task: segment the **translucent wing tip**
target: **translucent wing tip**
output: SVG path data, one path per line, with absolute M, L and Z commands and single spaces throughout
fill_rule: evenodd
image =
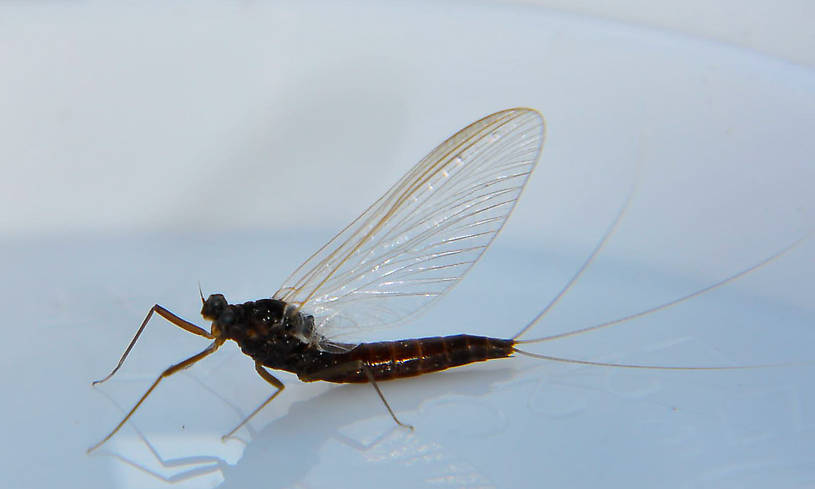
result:
M 484 118 L 485 119 L 506 114 L 511 116 L 512 119 L 520 120 L 524 123 L 529 125 L 530 129 L 538 125 L 540 132 L 541 147 L 546 137 L 546 129 L 547 125 L 544 117 L 542 113 L 536 109 L 525 107 L 515 107 L 517 108 L 506 109 L 490 115 Z
M 543 122 L 544 118 L 540 111 L 536 109 L 527 107 L 517 107 L 508 109 L 500 112 L 513 112 L 533 114 Z
M 545 121 L 544 117 L 541 112 L 536 109 L 532 108 L 524 107 L 516 107 L 498 112 L 499 114 L 504 113 L 517 113 L 518 118 L 524 116 L 532 118 L 539 120 L 541 125 L 544 125 Z

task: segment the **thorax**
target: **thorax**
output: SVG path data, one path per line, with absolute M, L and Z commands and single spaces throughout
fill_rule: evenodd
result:
M 226 313 L 219 318 L 219 323 L 223 336 L 236 342 L 244 353 L 269 367 L 291 371 L 299 359 L 307 352 L 316 348 L 318 340 L 314 331 L 314 318 L 310 315 L 304 314 L 282 301 L 274 299 L 264 299 L 240 304 L 229 304 Z

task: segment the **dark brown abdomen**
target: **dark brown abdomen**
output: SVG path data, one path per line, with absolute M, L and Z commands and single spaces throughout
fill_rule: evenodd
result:
M 323 368 L 311 370 L 308 375 L 300 378 L 309 381 L 320 380 L 338 383 L 360 383 L 370 381 L 361 365 L 365 364 L 376 380 L 388 380 L 414 376 L 491 359 L 509 357 L 513 352 L 513 342 L 510 340 L 468 335 L 423 338 L 361 344 L 349 352 L 331 355 L 331 366 L 325 364 Z

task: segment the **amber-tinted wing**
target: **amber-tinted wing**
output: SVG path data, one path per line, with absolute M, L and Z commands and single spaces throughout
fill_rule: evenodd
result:
M 289 277 L 275 296 L 316 317 L 316 333 L 330 340 L 347 341 L 355 334 L 368 329 L 395 325 L 424 308 L 450 290 L 481 256 L 505 223 L 538 159 L 544 136 L 544 123 L 540 114 L 533 109 L 517 108 L 492 114 L 463 129 L 437 147 L 359 217 L 312 256 Z

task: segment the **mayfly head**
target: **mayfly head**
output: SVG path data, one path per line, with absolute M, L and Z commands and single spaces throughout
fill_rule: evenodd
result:
M 234 320 L 234 314 L 230 308 L 223 294 L 211 294 L 204 302 L 202 307 L 201 314 L 207 321 L 212 321 L 211 334 L 216 337 L 220 337 L 226 328 L 230 326 Z

